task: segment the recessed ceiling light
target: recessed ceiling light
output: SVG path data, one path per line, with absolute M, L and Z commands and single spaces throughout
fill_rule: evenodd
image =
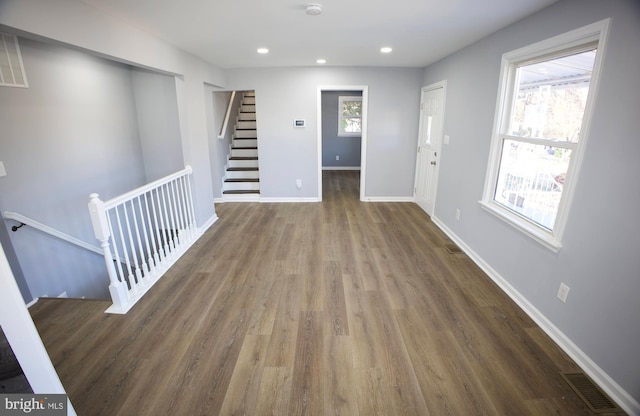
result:
M 321 58 L 319 59 L 317 59 L 316 63 L 319 64 L 325 64 L 326 62 L 326 60 Z
M 390 47 L 382 47 L 380 50 L 381 53 L 388 53 L 392 52 L 392 48 Z
M 267 48 L 258 48 L 257 51 L 259 54 L 267 54 L 269 51 L 269 49 Z
M 314 16 L 321 14 L 322 11 L 321 4 L 312 3 L 307 5 L 306 10 L 306 14 Z

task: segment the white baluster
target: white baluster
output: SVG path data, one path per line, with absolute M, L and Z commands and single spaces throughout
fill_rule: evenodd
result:
M 157 248 L 155 239 L 153 236 L 153 232 L 152 219 L 149 208 L 149 199 L 152 198 L 151 191 L 150 191 L 144 195 L 144 199 L 145 215 L 141 214 L 146 218 L 147 222 L 145 226 L 145 240 L 147 244 L 147 248 L 149 256 L 148 260 L 151 270 L 151 272 L 154 276 L 157 272 L 156 267 L 158 264 L 159 259 L 157 253 Z
M 122 249 L 127 271 L 127 275 L 126 279 L 128 283 L 131 291 L 137 292 L 137 286 L 133 271 L 130 258 L 125 240 L 125 236 L 122 227 L 122 222 L 119 213 L 118 206 L 115 206 L 113 209 L 118 227 L 118 233 Z
M 135 245 L 133 240 L 132 229 L 126 204 L 123 204 L 122 207 L 125 220 L 125 228 L 130 246 L 136 279 L 135 280 L 136 284 L 142 284 L 142 274 Z
M 146 257 L 144 252 L 144 248 L 140 232 L 140 228 L 137 217 L 138 217 L 135 206 L 140 204 L 139 195 L 137 198 L 130 201 L 131 213 L 133 220 L 133 225 L 135 233 L 140 259 L 141 278 L 145 281 L 150 272 L 149 268 L 146 262 Z M 143 226 L 145 221 L 142 221 Z

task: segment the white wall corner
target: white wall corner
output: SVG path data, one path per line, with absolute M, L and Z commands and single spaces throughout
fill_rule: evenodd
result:
M 629 415 L 640 416 L 640 403 L 635 399 L 614 380 L 545 316 L 505 279 L 438 218 L 434 216 L 431 220 L 468 255 L 471 260 L 475 263 L 538 325 L 564 352 L 568 354 L 585 373 L 590 377 Z
M 218 218 L 217 214 L 213 213 L 215 214 L 207 220 L 200 228 L 199 226 L 197 231 L 200 235 L 207 231 L 218 219 Z

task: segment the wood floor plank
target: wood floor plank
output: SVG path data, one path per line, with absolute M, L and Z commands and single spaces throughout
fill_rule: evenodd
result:
M 234 370 L 225 395 L 220 414 L 229 415 L 242 415 L 255 414 L 265 358 L 269 340 L 269 336 L 259 335 L 247 335 L 244 339 Z
M 353 387 L 353 375 L 351 370 L 353 367 L 351 341 L 350 336 L 342 336 L 329 333 L 325 331 L 324 336 L 322 374 L 323 379 L 324 405 L 323 411 L 325 415 L 359 416 L 357 391 Z
M 403 339 L 407 348 L 419 380 L 430 413 L 434 415 L 443 415 L 498 414 L 482 386 L 465 359 L 461 359 L 462 354 L 452 335 L 447 331 L 439 331 L 422 318 L 415 310 L 395 310 L 395 316 L 402 333 Z
M 316 311 L 306 311 L 301 313 L 299 324 L 294 367 L 293 368 L 292 388 L 288 414 L 295 415 L 324 415 L 324 399 L 322 367 L 323 363 L 323 313 Z
M 42 299 L 29 310 L 77 414 L 82 415 L 291 415 L 586 415 L 590 413 L 558 373 L 578 369 L 575 363 L 464 254 L 450 255 L 443 246 L 450 241 L 414 203 L 366 202 L 359 201 L 359 171 L 323 171 L 323 201 L 319 203 L 217 203 L 218 220 L 126 316 L 104 314 L 108 302 L 71 299 Z
M 345 294 L 343 284 L 343 278 L 340 272 L 340 267 L 338 263 L 331 261 L 325 261 L 323 264 L 323 280 L 322 284 L 325 291 L 323 308 L 327 323 L 326 332 L 336 336 L 343 335 L 349 335 L 348 316 L 347 317 Z
M 263 371 L 258 399 L 254 415 L 287 415 L 284 409 L 288 409 L 291 393 L 292 385 L 291 387 L 292 379 L 291 378 L 292 368 L 284 367 L 265 367 Z
M 359 414 L 364 415 L 379 416 L 394 415 L 396 414 L 393 403 L 390 399 L 392 396 L 392 389 L 390 384 L 388 378 L 384 376 L 384 371 L 380 368 L 354 368 L 353 375 L 354 386 L 357 395 Z

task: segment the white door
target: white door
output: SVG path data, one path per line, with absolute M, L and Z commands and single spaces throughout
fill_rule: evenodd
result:
M 443 132 L 444 106 L 444 85 L 440 83 L 422 89 L 418 147 L 415 184 L 415 201 L 426 213 L 432 216 L 434 212 L 441 147 Z

